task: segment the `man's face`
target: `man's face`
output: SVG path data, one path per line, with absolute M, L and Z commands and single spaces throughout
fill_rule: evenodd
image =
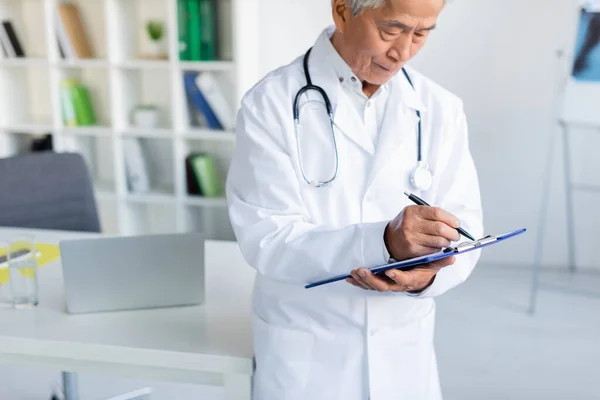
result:
M 335 0 L 333 7 L 333 14 L 337 29 L 341 34 L 341 39 L 344 50 L 344 57 L 359 79 L 373 85 L 382 85 L 391 79 L 404 65 L 408 61 L 418 53 L 425 43 L 431 31 L 435 26 L 439 15 L 443 8 L 445 0 L 387 0 L 386 5 L 376 9 L 363 9 L 359 15 L 354 17 L 345 0 Z

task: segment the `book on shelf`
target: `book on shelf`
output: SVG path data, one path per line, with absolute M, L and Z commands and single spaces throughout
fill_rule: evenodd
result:
M 90 41 L 86 31 L 77 5 L 69 3 L 60 3 L 57 7 L 57 11 L 55 28 L 60 52 L 64 54 L 64 58 L 75 58 L 80 59 L 93 58 L 94 55 Z
M 192 71 L 184 72 L 184 85 L 186 96 L 191 106 L 191 114 L 197 113 L 201 116 L 200 121 L 204 123 L 209 129 L 220 130 L 224 129 L 231 130 L 235 129 L 235 114 L 225 95 L 225 91 L 214 74 L 207 72 L 200 73 Z M 192 122 L 195 119 L 190 116 Z
M 2 20 L 0 27 L 0 41 L 2 42 L 2 46 L 6 52 L 7 56 L 12 58 L 17 57 L 26 57 L 26 55 L 14 26 L 12 22 L 8 20 Z
M 235 114 L 226 97 L 224 88 L 220 84 L 215 75 L 209 72 L 204 72 L 197 75 L 195 79 L 196 85 L 205 97 L 208 104 L 211 108 L 223 128 L 227 130 L 235 130 Z
M 148 192 L 150 188 L 146 158 L 140 142 L 137 138 L 123 138 L 123 151 L 126 174 L 126 179 L 128 190 L 134 193 L 144 193 Z
M 0 33 L 0 60 L 6 59 L 8 56 L 7 52 L 4 46 L 3 39 L 2 41 L 2 36 Z
M 186 165 L 186 181 L 188 194 L 211 198 L 223 197 L 223 187 L 219 176 L 214 158 L 209 153 L 200 152 L 198 153 L 193 153 L 187 156 L 185 161 Z
M 61 59 L 72 59 L 76 58 L 76 54 L 70 41 L 66 31 L 65 26 L 61 18 L 58 8 L 56 8 L 54 17 L 55 25 L 56 37 L 59 54 Z
M 178 39 L 179 47 L 179 58 L 183 61 L 212 61 L 217 59 L 217 27 L 216 23 L 217 19 L 217 0 L 177 0 Z
M 95 125 L 97 121 L 94 109 L 88 88 L 76 79 L 66 79 L 61 82 L 59 91 L 62 117 L 65 126 L 84 126 Z

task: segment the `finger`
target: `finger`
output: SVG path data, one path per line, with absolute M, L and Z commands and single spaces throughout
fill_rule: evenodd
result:
M 389 284 L 387 280 L 381 278 L 374 274 L 369 270 L 365 268 L 362 268 L 358 270 L 360 276 L 367 285 L 371 287 L 378 292 L 382 292 L 389 291 Z
M 441 208 L 437 207 L 426 207 L 419 207 L 417 214 L 422 218 L 431 221 L 436 221 L 441 222 L 455 229 L 460 227 L 460 220 L 456 216 L 445 210 Z
M 373 290 L 373 288 L 368 285 L 368 284 L 364 282 L 364 280 L 359 274 L 359 269 L 355 270 L 354 269 L 351 273 L 351 276 L 366 290 Z
M 450 246 L 453 239 L 449 239 L 445 237 L 441 236 L 436 236 L 423 233 L 417 237 L 418 244 L 423 247 L 423 251 L 428 251 L 424 254 L 430 254 L 430 253 L 439 251 L 441 248 L 445 248 Z M 452 230 L 458 235 L 458 232 L 450 228 Z
M 354 286 L 364 290 L 368 290 L 366 288 L 361 285 L 353 278 L 348 278 L 347 277 L 346 282 Z
M 350 283 L 350 284 L 355 286 L 360 289 L 365 290 L 372 290 L 367 287 L 363 285 L 355 279 L 353 278 L 349 278 L 345 280 L 347 281 L 346 282 Z
M 460 234 L 456 229 L 449 225 L 444 222 L 440 221 L 423 220 L 421 224 L 419 224 L 419 231 L 423 234 L 428 236 L 432 236 L 432 238 L 428 238 L 432 241 L 431 247 L 446 247 L 449 245 L 449 241 L 456 241 L 460 240 Z M 444 241 L 436 242 L 437 238 L 445 239 Z
M 406 271 L 396 270 L 390 270 L 385 273 L 403 292 L 416 291 L 421 290 L 429 285 L 433 278 L 439 270 L 435 268 L 420 268 Z

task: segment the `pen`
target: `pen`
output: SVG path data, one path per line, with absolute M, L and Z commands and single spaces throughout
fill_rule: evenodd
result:
M 409 199 L 418 205 L 425 206 L 430 206 L 429 204 L 417 196 L 413 194 L 407 193 L 409 192 L 404 192 L 408 197 Z M 464 236 L 473 241 L 477 240 L 471 235 L 463 229 L 459 227 L 457 230 L 460 234 Z

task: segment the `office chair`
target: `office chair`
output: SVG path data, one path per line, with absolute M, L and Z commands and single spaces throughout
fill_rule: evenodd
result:
M 91 177 L 83 157 L 77 153 L 57 153 L 50 151 L 28 153 L 7 158 L 0 159 L 0 221 L 0 226 L 20 228 L 64 230 L 101 233 L 101 228 Z M 77 375 L 70 372 L 62 372 L 63 391 L 69 399 L 77 397 Z
M 82 155 L 75 153 L 59 153 L 44 151 L 24 154 L 2 159 L 0 161 L 0 226 L 37 229 L 48 229 L 90 232 L 100 232 L 101 228 L 92 183 L 88 169 Z

